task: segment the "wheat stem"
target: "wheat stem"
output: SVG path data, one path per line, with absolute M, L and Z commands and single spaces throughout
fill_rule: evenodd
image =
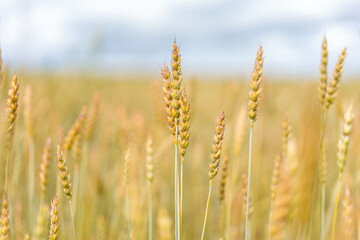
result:
M 178 179 L 178 156 L 177 158 L 178 152 L 177 154 L 178 146 L 178 125 L 176 120 L 175 122 L 175 151 L 174 160 L 175 168 L 174 172 L 175 176 L 174 175 L 175 189 L 175 238 L 176 240 L 180 240 L 180 233 L 179 220 L 180 222 L 179 213 L 179 198 Z
M 335 202 L 333 215 L 332 222 L 332 235 L 331 239 L 334 240 L 335 240 L 335 232 L 336 228 L 337 214 L 338 207 L 340 195 L 341 185 L 342 178 L 342 174 L 340 174 L 338 178 L 336 194 L 336 197 Z
M 181 232 L 182 224 L 182 212 L 183 196 L 183 164 L 184 160 L 183 162 L 184 157 L 182 156 L 181 155 L 181 159 L 180 174 L 180 211 L 179 215 L 180 219 L 179 226 L 180 226 L 180 230 Z
M 248 226 L 249 208 L 249 204 L 250 188 L 251 170 L 251 161 L 252 153 L 251 155 L 252 149 L 252 144 L 253 126 L 253 122 L 251 122 L 250 132 L 249 141 L 249 151 L 248 168 L 248 178 L 247 195 L 246 213 L 246 217 L 245 234 L 245 240 L 249 239 L 248 238 Z
M 212 183 L 209 187 L 209 189 L 207 201 L 206 207 L 204 220 L 203 225 L 201 239 L 202 240 L 204 239 L 204 236 L 206 224 L 207 217 L 209 204 L 210 200 L 211 191 L 212 187 Z
M 34 199 L 34 181 L 35 177 L 34 174 L 35 170 L 34 151 L 34 144 L 33 140 L 29 138 L 29 146 L 28 144 L 29 150 L 29 177 L 28 175 L 29 179 L 29 225 L 32 230 L 33 225 L 34 213 L 33 215 L 34 205 L 33 207 Z
M 320 198 L 319 202 L 320 202 L 319 226 L 319 239 L 322 240 L 323 238 L 324 220 L 325 214 L 324 209 L 326 189 L 321 185 L 323 184 L 319 184 L 320 189 L 321 188 Z M 324 150 L 323 152 L 324 145 L 323 147 L 324 134 L 327 116 L 326 112 L 322 114 L 321 125 L 320 147 L 320 151 L 319 162 L 318 168 L 320 172 L 318 173 L 319 183 L 321 183 L 322 176 L 321 171 L 322 173 L 322 166 L 323 156 Z
M 152 212 L 152 190 L 151 193 L 149 195 L 149 214 L 148 212 L 149 216 L 148 215 L 149 219 L 149 230 L 148 228 L 149 234 L 149 240 L 150 240 L 154 239 L 152 238 L 153 234 L 153 223 L 152 219 L 153 221 Z
M 73 211 L 72 203 L 73 202 L 69 201 L 70 208 L 72 220 L 73 228 L 73 236 L 74 240 L 76 240 L 75 224 L 75 219 Z

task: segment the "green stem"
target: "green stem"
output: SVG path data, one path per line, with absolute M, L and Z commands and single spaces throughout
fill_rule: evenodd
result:
M 130 219 L 130 208 L 129 193 L 129 189 L 127 186 L 127 193 L 126 202 L 127 214 L 128 230 L 128 239 L 131 239 L 132 231 Z
M 183 197 L 183 166 L 184 158 L 185 157 L 181 156 L 181 160 L 180 177 L 180 211 L 179 215 L 180 219 L 179 226 L 180 232 L 181 234 L 182 224 L 182 213 Z
M 338 206 L 340 197 L 341 183 L 342 179 L 342 175 L 340 172 L 337 185 L 337 189 L 335 202 L 334 209 L 332 225 L 332 240 L 335 240 L 335 234 L 336 226 L 337 214 Z
M 69 202 L 71 214 L 73 226 L 73 236 L 74 240 L 76 240 L 75 225 L 75 220 L 72 206 L 72 202 L 71 201 Z
M 247 195 L 246 213 L 245 236 L 245 240 L 249 239 L 248 238 L 248 230 L 249 206 L 250 185 L 251 173 L 251 160 L 252 154 L 251 156 L 252 148 L 252 142 L 253 126 L 253 122 L 251 122 L 250 130 L 249 143 L 249 151 L 248 168 L 248 178 Z
M 324 210 L 325 206 L 325 197 L 326 191 L 325 186 L 322 186 L 322 184 L 319 184 L 321 188 L 320 199 L 319 201 L 320 203 L 319 225 L 319 239 L 322 240 L 323 238 L 324 220 L 325 214 Z M 321 129 L 320 144 L 320 148 L 319 167 L 319 183 L 323 182 L 322 181 L 322 167 L 324 158 L 323 155 L 323 150 L 324 146 L 323 145 L 324 135 L 324 131 L 326 123 L 327 115 L 328 114 L 324 113 L 322 114 L 321 125 Z
M 180 220 L 179 215 L 179 207 L 178 180 L 178 161 L 177 157 L 178 141 L 178 126 L 176 122 L 175 125 L 175 148 L 174 165 L 175 163 L 174 172 L 175 170 L 174 174 L 175 194 L 175 240 L 180 240 L 180 236 L 179 221 Z
M 149 214 L 148 212 L 149 216 L 148 215 L 149 219 L 149 230 L 148 228 L 149 233 L 147 234 L 149 234 L 148 239 L 151 240 L 152 240 L 153 234 L 153 227 L 152 210 L 152 190 L 150 185 L 149 188 L 150 186 L 149 193 L 149 210 L 148 208 Z
M 29 163 L 29 167 L 28 171 L 29 175 L 28 174 L 29 180 L 29 224 L 30 228 L 32 229 L 33 222 L 34 216 L 33 212 L 34 206 L 33 208 L 34 198 L 34 174 L 35 170 L 34 151 L 34 145 L 32 140 L 29 136 L 28 141 L 28 147 L 29 147 L 28 151 L 29 157 L 28 155 Z
M 207 201 L 206 207 L 204 220 L 203 225 L 201 239 L 202 240 L 204 239 L 205 229 L 206 225 L 206 221 L 207 217 L 209 204 L 210 200 L 211 191 L 212 187 L 212 183 L 209 187 L 209 189 Z
M 225 240 L 229 240 L 230 229 L 231 215 L 232 198 L 232 191 L 230 184 L 229 185 L 228 190 L 229 195 L 228 193 L 227 211 L 226 218 L 225 236 Z M 230 183 L 230 181 L 228 181 L 229 183 Z

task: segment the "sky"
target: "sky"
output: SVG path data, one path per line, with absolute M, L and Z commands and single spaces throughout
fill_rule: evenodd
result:
M 343 74 L 360 74 L 360 0 L 303 0 L 299 1 L 285 0 L 124 0 L 0 0 L 0 37 L 3 60 L 14 68 L 23 67 L 39 70 L 82 70 L 89 69 L 101 71 L 127 71 L 141 73 L 158 73 L 164 62 L 169 64 L 171 57 L 171 47 L 175 38 L 181 48 L 183 72 L 203 74 L 229 74 L 250 73 L 259 45 L 263 45 L 265 61 L 264 68 L 270 73 L 281 75 L 317 75 L 319 68 L 322 38 L 326 35 L 328 41 L 329 57 L 329 72 L 331 72 L 342 49 L 346 47 L 348 53 Z

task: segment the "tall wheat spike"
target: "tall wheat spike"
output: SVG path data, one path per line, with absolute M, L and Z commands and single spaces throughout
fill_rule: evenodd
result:
M 208 209 L 210 200 L 212 185 L 214 182 L 215 178 L 218 173 L 220 164 L 220 158 L 222 150 L 222 146 L 224 137 L 225 127 L 225 115 L 223 111 L 218 117 L 217 122 L 216 128 L 214 136 L 213 141 L 211 152 L 211 157 L 209 161 L 209 189 L 206 208 L 205 213 L 204 221 L 202 231 L 201 240 L 205 239 L 204 238 Z
M 260 94 L 262 90 L 261 88 L 262 76 L 264 70 L 263 67 L 263 62 L 264 62 L 262 46 L 260 46 L 255 60 L 254 67 L 252 74 L 252 80 L 249 84 L 250 88 L 249 92 L 248 113 L 250 120 L 250 126 L 249 147 L 248 170 L 248 172 L 247 203 L 245 230 L 245 240 L 248 240 L 248 228 L 249 206 L 249 198 L 251 174 L 251 165 L 252 143 L 253 127 L 255 122 L 257 118 L 258 111 L 258 107 Z
M 57 164 L 61 181 L 62 187 L 63 185 L 63 190 L 68 199 L 70 208 L 73 226 L 73 234 L 74 240 L 76 239 L 74 215 L 73 211 L 72 202 L 72 190 L 70 173 L 68 170 L 66 160 L 64 156 L 61 148 L 59 144 L 57 147 Z
M 70 173 L 67 166 L 66 159 L 65 159 L 61 148 L 59 144 L 57 147 L 57 165 L 59 170 L 59 174 L 61 179 L 62 187 L 63 185 L 63 190 L 69 201 L 70 203 L 72 199 L 72 193 L 71 180 Z

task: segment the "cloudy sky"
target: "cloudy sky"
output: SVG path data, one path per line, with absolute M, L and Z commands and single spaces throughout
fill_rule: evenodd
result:
M 343 47 L 347 47 L 348 55 L 345 65 L 345 74 L 360 74 L 360 0 L 303 0 L 299 1 L 287 0 L 147 0 L 34 0 L 0 0 L 0 37 L 4 60 L 14 67 L 26 66 L 36 69 L 70 69 L 125 70 L 158 73 L 161 65 L 170 61 L 171 44 L 175 37 L 181 48 L 184 72 L 195 73 L 250 73 L 258 45 L 262 43 L 264 50 L 266 71 L 276 74 L 295 74 L 312 75 L 318 73 L 321 41 L 324 35 L 327 35 L 330 58 L 329 65 L 332 69 L 338 55 Z

